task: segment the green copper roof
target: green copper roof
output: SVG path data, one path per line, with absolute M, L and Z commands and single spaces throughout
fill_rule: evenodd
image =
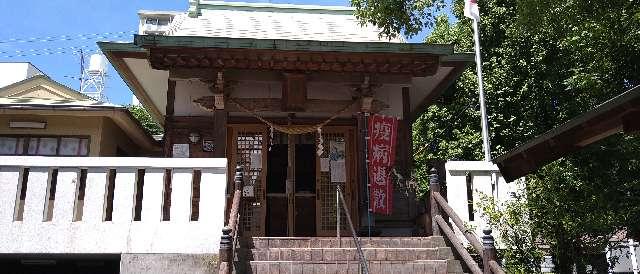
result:
M 403 43 L 375 42 L 349 42 L 327 41 L 299 40 L 264 39 L 211 37 L 171 36 L 144 35 L 135 35 L 134 42 L 136 46 L 145 48 L 150 47 L 181 47 L 204 48 L 222 48 L 255 49 L 290 50 L 295 51 L 320 51 L 343 52 L 384 53 L 421 53 L 439 55 L 449 55 L 453 54 L 453 45 L 445 44 Z

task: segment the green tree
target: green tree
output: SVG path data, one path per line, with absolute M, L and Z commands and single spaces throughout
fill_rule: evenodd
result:
M 481 16 L 480 27 L 484 76 L 493 157 L 497 156 L 617 95 L 640 82 L 640 0 L 583 1 L 577 0 L 558 1 L 546 0 L 480 0 L 479 4 Z M 640 197 L 638 163 L 640 138 L 617 135 L 549 165 L 527 179 L 528 208 L 533 232 L 550 245 L 558 273 L 570 273 L 575 263 L 579 272 L 584 271 L 588 253 L 603 250 L 610 234 L 623 228 L 638 236 L 639 203 L 636 197 Z M 452 159 L 481 160 L 481 144 L 477 85 L 473 70 L 467 70 L 460 79 L 435 105 L 429 107 L 414 125 L 415 166 L 422 168 L 429 159 Z M 367 6 L 355 5 L 361 20 L 398 33 L 424 27 L 429 20 L 436 22 L 426 43 L 453 43 L 457 52 L 471 52 L 473 48 L 471 23 L 462 14 L 463 0 L 453 0 L 452 11 L 459 21 L 450 23 L 444 15 L 418 22 L 410 20 L 393 20 L 383 17 L 405 12 L 413 14 L 422 8 L 407 0 L 396 6 L 374 5 L 385 0 L 369 0 Z M 375 13 L 379 8 L 392 9 Z M 418 174 L 427 173 L 419 169 Z
M 480 200 L 478 204 L 482 216 L 492 228 L 496 229 L 498 234 L 499 245 L 507 248 L 500 250 L 502 257 L 506 259 L 504 267 L 507 273 L 540 273 L 543 254 L 537 244 L 538 235 L 530 229 L 534 226 L 527 205 L 526 193 L 521 185 L 521 188 L 512 199 L 499 205 L 492 196 L 488 196 L 480 193 Z
M 127 108 L 136 120 L 139 121 L 143 128 L 150 134 L 155 135 L 163 134 L 163 129 L 160 124 L 155 121 L 144 107 L 132 105 L 128 105 Z

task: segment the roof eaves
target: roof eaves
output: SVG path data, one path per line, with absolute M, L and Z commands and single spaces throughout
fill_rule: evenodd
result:
M 102 52 L 147 52 L 147 50 L 131 42 L 122 42 L 104 41 L 100 41 L 96 43 L 98 44 L 98 46 Z
M 534 138 L 522 145 L 517 147 L 502 155 L 493 159 L 493 163 L 499 163 L 534 146 L 559 134 L 577 126 L 607 111 L 620 106 L 633 99 L 640 98 L 640 86 L 637 86 L 617 96 L 610 99 L 591 110 L 580 115 L 546 132 Z
M 237 38 L 219 37 L 170 36 L 146 35 L 134 35 L 134 44 L 139 47 L 143 48 L 154 47 L 181 47 L 204 48 L 225 48 L 279 50 L 302 51 L 352 52 L 371 53 L 419 53 L 439 55 L 449 55 L 453 54 L 453 45 L 445 44 L 403 43 L 379 42 L 356 42 L 334 41 L 296 40 L 270 39 Z

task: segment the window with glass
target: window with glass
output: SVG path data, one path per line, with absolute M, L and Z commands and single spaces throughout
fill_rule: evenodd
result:
M 80 136 L 0 136 L 0 155 L 9 155 L 52 156 L 87 156 L 89 149 L 89 138 Z

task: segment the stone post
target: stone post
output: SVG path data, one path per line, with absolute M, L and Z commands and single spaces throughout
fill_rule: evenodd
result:
M 493 273 L 491 270 L 489 263 L 491 261 L 497 261 L 497 257 L 494 238 L 491 234 L 493 230 L 489 229 L 484 229 L 482 238 L 483 248 L 483 274 L 489 274 Z
M 440 185 L 437 171 L 434 167 L 430 170 L 429 181 L 430 201 L 430 205 L 432 232 L 433 236 L 441 236 L 440 230 L 434 216 L 441 215 L 439 206 L 434 196 L 435 193 L 440 193 Z

